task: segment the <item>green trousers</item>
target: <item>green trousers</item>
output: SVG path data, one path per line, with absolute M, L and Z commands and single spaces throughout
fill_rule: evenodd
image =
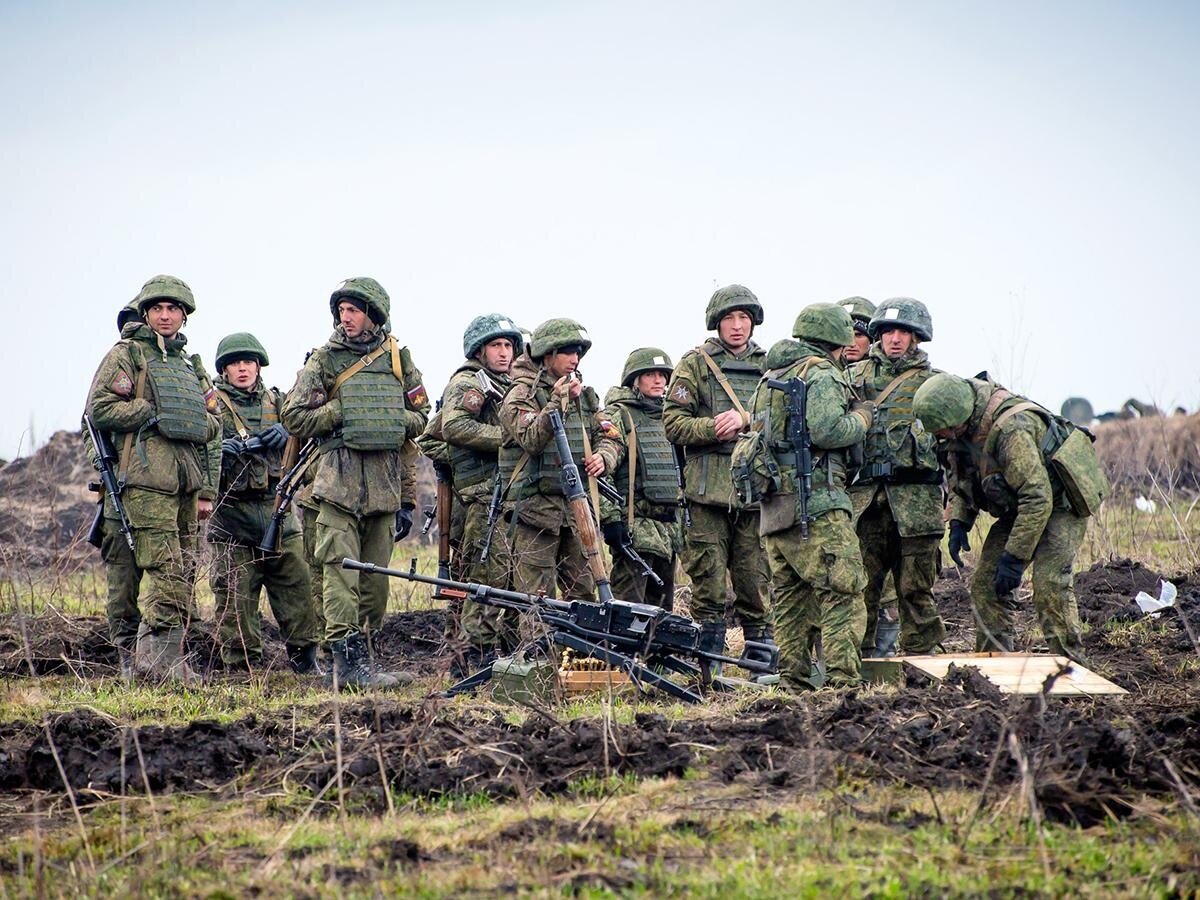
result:
M 316 557 L 316 521 L 318 513 L 318 508 L 303 506 L 301 510 L 301 517 L 304 557 L 309 570 L 310 584 L 313 601 L 312 605 L 316 621 L 316 631 L 319 640 L 323 640 L 326 629 L 325 623 L 323 597 L 323 565 Z
M 733 587 L 735 619 L 742 626 L 761 626 L 771 623 L 771 612 L 768 606 L 768 569 L 766 557 L 758 531 L 759 515 L 757 511 L 729 511 L 723 507 L 694 503 L 691 507 L 692 527 L 684 530 L 684 546 L 679 558 L 692 583 L 691 617 L 698 622 L 725 622 L 727 602 L 727 576 Z
M 395 517 L 393 513 L 355 516 L 327 502 L 321 502 L 317 516 L 315 556 L 322 566 L 323 603 L 326 641 L 332 642 L 363 631 L 377 631 L 382 624 L 389 596 L 389 578 L 380 574 L 366 574 L 340 567 L 343 557 L 384 566 L 389 564 L 394 543 L 393 536 Z
M 1083 653 L 1080 622 L 1073 584 L 1073 571 L 1076 556 L 1085 536 L 1088 521 L 1069 511 L 1056 509 L 1052 514 L 1035 549 L 1032 561 L 1033 602 L 1039 623 L 1052 652 L 1082 661 Z M 982 546 L 979 561 L 971 582 L 971 595 L 976 624 L 976 651 L 1013 651 L 1015 639 L 1015 605 L 1011 597 L 998 598 L 993 584 L 999 558 L 1011 533 L 1012 519 L 1002 519 L 994 522 Z
M 266 555 L 254 548 L 238 544 L 211 543 L 211 569 L 210 582 L 216 602 L 215 615 L 222 660 L 228 666 L 248 666 L 262 660 L 260 594 L 265 587 L 271 609 L 286 644 L 293 647 L 308 647 L 319 639 L 308 566 L 304 558 L 302 534 L 294 534 L 281 540 L 279 553 Z
M 814 668 L 810 652 L 816 633 L 820 634 L 828 684 L 838 688 L 861 683 L 861 645 L 866 625 L 866 609 L 861 595 L 866 583 L 858 540 L 848 512 L 833 510 L 818 517 L 810 526 L 808 539 L 803 541 L 796 527 L 764 539 L 775 589 L 775 632 L 780 651 L 780 672 L 782 684 L 793 691 L 814 687 Z
M 199 546 L 199 532 L 197 518 L 197 493 L 168 494 L 128 486 L 122 494 L 123 504 L 134 531 L 134 566 L 142 572 L 135 602 L 141 606 L 141 623 L 148 632 L 185 627 L 194 615 L 194 594 Z M 115 540 L 124 541 L 114 520 L 106 530 L 116 532 Z
M 464 517 L 462 536 L 459 543 L 459 557 L 462 561 L 463 580 L 480 583 L 503 589 L 509 589 L 512 579 L 512 560 L 508 545 L 507 527 L 500 517 L 492 531 L 488 559 L 484 562 L 480 558 L 488 530 L 488 504 L 474 501 L 463 503 Z M 475 602 L 468 598 L 463 603 L 460 619 L 460 625 L 464 639 L 473 646 L 488 648 L 513 646 L 517 636 L 518 615 L 515 611 L 499 609 Z
M 595 600 L 595 585 L 593 577 L 586 563 L 582 545 L 573 528 L 568 525 L 553 530 L 537 528 L 518 521 L 512 535 L 513 578 L 515 590 L 530 593 L 544 592 L 549 597 L 559 597 L 557 590 L 561 584 L 563 599 Z
M 137 566 L 134 556 L 120 530 L 119 520 L 105 518 L 103 522 L 101 552 L 105 567 L 107 590 L 106 612 L 110 640 L 118 647 L 131 653 L 134 649 L 141 617 L 138 605 L 140 583 L 143 573 Z
M 610 581 L 615 597 L 626 602 L 643 603 L 661 607 L 671 612 L 673 606 L 676 556 L 666 559 L 658 555 L 644 552 L 639 554 L 664 583 L 661 587 L 655 584 L 631 561 L 622 554 L 619 549 L 612 549 L 611 554 L 613 559 Z

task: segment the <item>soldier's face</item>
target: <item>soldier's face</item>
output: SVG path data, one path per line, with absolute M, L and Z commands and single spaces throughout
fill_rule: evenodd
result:
M 147 324 L 159 335 L 169 338 L 174 336 L 182 327 L 185 317 L 185 312 L 181 306 L 169 301 L 161 301 L 155 303 L 147 308 L 144 317 Z
M 338 305 L 338 313 L 339 321 L 349 338 L 356 338 L 369 328 L 370 320 L 368 314 L 349 301 L 341 301 Z
M 223 375 L 226 381 L 236 387 L 243 389 L 247 389 L 253 386 L 258 378 L 260 367 L 257 360 L 246 359 L 233 361 L 223 367 Z
M 917 342 L 913 333 L 903 328 L 892 328 L 881 331 L 879 339 L 886 356 L 891 359 L 897 359 L 907 353 Z
M 666 372 L 659 370 L 654 370 L 639 375 L 635 381 L 635 385 L 639 393 L 646 397 L 653 398 L 662 398 L 665 394 L 668 381 Z
M 753 330 L 753 319 L 745 310 L 735 310 L 726 314 L 718 323 L 718 337 L 726 346 L 735 351 L 739 351 L 748 344 Z
M 576 352 L 551 351 L 544 356 L 545 367 L 551 374 L 556 379 L 572 373 L 577 370 L 580 354 Z
M 854 342 L 845 348 L 843 360 L 847 363 L 857 362 L 865 358 L 869 349 L 870 343 L 870 338 L 865 334 L 861 334 L 856 331 L 854 335 Z
M 493 373 L 502 374 L 508 373 L 511 369 L 514 353 L 513 343 L 508 338 L 499 338 L 486 343 L 482 349 L 482 361 L 485 367 Z

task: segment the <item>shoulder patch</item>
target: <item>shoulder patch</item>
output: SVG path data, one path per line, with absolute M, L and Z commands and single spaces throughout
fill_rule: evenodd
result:
M 327 396 L 324 390 L 320 388 L 314 388 L 310 393 L 307 405 L 308 409 L 314 409 L 324 405 L 327 401 Z
M 481 391 L 474 388 L 469 388 L 462 396 L 462 406 L 473 414 L 479 412 L 483 405 L 485 400 L 484 396 Z
M 218 411 L 218 402 L 215 388 L 211 387 L 205 392 L 204 397 L 206 409 L 210 414 L 216 414 Z
M 129 375 L 123 370 L 118 370 L 111 386 L 114 393 L 127 399 L 131 397 L 133 390 L 133 382 Z
M 602 419 L 599 423 L 599 429 L 604 437 L 612 439 L 618 439 L 621 437 L 619 429 L 616 426 L 610 419 Z
M 428 397 L 425 388 L 423 384 L 419 384 L 407 392 L 408 401 L 415 406 L 422 406 L 428 404 Z
M 526 411 L 521 418 L 522 422 L 526 425 L 533 423 L 537 418 L 537 413 L 530 411 Z
M 685 384 L 679 383 L 672 393 L 672 398 L 681 403 L 689 402 L 691 398 L 691 392 Z

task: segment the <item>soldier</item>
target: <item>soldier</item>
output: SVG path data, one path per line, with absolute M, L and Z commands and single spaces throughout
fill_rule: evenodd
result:
M 968 533 L 981 509 L 996 517 L 987 535 L 970 586 L 976 625 L 976 651 L 1014 650 L 1014 612 L 1018 605 L 1016 592 L 1026 568 L 1032 563 L 1033 600 L 1042 631 L 1053 653 L 1065 655 L 1086 665 L 1072 575 L 1075 558 L 1086 531 L 1087 519 L 1108 489 L 1088 440 L 1079 457 L 1067 460 L 1065 473 L 1103 485 L 1091 498 L 1095 505 L 1089 510 L 1086 500 L 1073 502 L 1064 487 L 1064 471 L 1057 466 L 1052 474 L 1048 460 L 1071 439 L 1071 426 L 1044 410 L 990 381 L 937 373 L 921 386 L 914 399 L 914 415 L 938 438 L 951 489 L 948 511 L 950 555 L 957 561 L 961 550 L 970 549 Z
M 867 622 L 863 645 L 864 655 L 876 653 L 881 600 L 887 574 L 895 579 L 900 628 L 899 647 L 904 654 L 929 654 L 945 637 L 945 628 L 933 598 L 932 587 L 937 578 L 939 545 L 945 528 L 942 516 L 942 474 L 934 448 L 934 439 L 914 417 L 911 402 L 916 391 L 934 372 L 920 343 L 932 339 L 932 322 L 926 306 L 918 300 L 901 297 L 883 301 L 868 325 L 873 342 L 867 358 L 849 368 L 849 379 L 859 398 L 876 403 L 874 420 L 864 443 L 862 464 L 849 491 L 868 580 L 865 595 Z
M 483 546 L 489 535 L 489 511 L 498 473 L 498 455 L 505 436 L 500 422 L 499 397 L 508 389 L 513 361 L 523 336 L 508 317 L 498 313 L 476 317 L 464 332 L 463 345 L 466 362 L 455 371 L 445 389 L 440 414 L 441 436 L 445 443 L 453 485 L 464 511 L 462 538 L 459 545 L 463 579 L 507 588 L 511 563 L 502 524 L 493 523 L 487 561 L 481 560 Z M 463 607 L 460 620 L 462 633 L 478 657 L 511 646 L 515 638 L 516 614 L 468 601 Z M 478 376 L 482 372 L 494 390 L 488 390 Z
M 411 526 L 414 499 L 402 495 L 405 441 L 422 433 L 430 407 L 421 376 L 409 353 L 387 330 L 391 298 L 373 278 L 357 277 L 343 282 L 329 298 L 335 329 L 327 343 L 310 354 L 282 408 L 282 425 L 300 438 L 321 438 L 320 457 L 311 495 L 318 504 L 315 553 L 322 566 L 324 618 L 333 661 L 332 682 L 353 687 L 390 687 L 412 679 L 408 674 L 376 672 L 364 631 L 379 629 L 388 601 L 388 577 L 341 569 L 340 562 L 345 556 L 386 566 L 391 557 L 393 541 Z
M 278 418 L 285 397 L 277 390 L 265 388 L 260 369 L 270 363 L 266 351 L 251 333 L 234 333 L 220 340 L 215 361 L 218 377 L 215 385 L 223 429 L 221 490 L 208 530 L 208 541 L 213 545 L 211 583 L 216 602 L 215 614 L 222 661 L 227 667 L 248 669 L 262 661 L 260 594 L 263 586 L 283 637 L 291 667 L 297 674 L 323 674 L 316 660 L 318 633 L 308 565 L 304 557 L 302 534 L 294 513 L 290 509 L 282 526 L 278 553 L 265 553 L 258 548 L 273 514 L 275 488 L 281 475 L 281 460 L 288 435 Z
M 864 298 L 855 296 L 845 299 L 838 304 L 850 314 L 852 319 L 854 339 L 844 352 L 843 363 L 847 366 L 865 359 L 872 342 L 868 330 L 869 324 L 876 311 L 876 305 Z
M 763 322 L 763 309 L 756 296 L 741 284 L 719 288 L 710 298 L 706 312 L 706 328 L 718 332 L 701 346 L 685 353 L 672 375 L 664 402 L 663 420 L 668 439 L 686 453 L 683 471 L 684 491 L 691 508 L 692 527 L 685 530 L 681 561 L 692 583 L 691 616 L 702 625 L 703 649 L 721 653 L 725 647 L 727 571 L 732 580 L 735 613 L 747 640 L 773 642 L 773 631 L 767 601 L 767 562 L 759 537 L 756 505 L 743 506 L 734 494 L 728 461 L 738 434 L 749 424 L 748 406 L 765 366 L 765 352 L 752 339 L 753 328 Z
M 542 323 L 533 332 L 529 353 L 519 357 L 513 367 L 512 384 L 500 407 L 500 420 L 508 439 L 498 452 L 503 490 L 511 504 L 506 514 L 511 523 L 514 589 L 555 596 L 560 581 L 565 599 L 594 599 L 595 588 L 570 507 L 562 489 L 560 462 L 548 413 L 552 409 L 560 410 L 576 464 L 590 478 L 597 478 L 614 469 L 622 449 L 620 432 L 602 412 L 597 394 L 578 379 L 578 362 L 593 344 L 582 326 L 571 319 L 555 318 Z
M 670 357 L 660 348 L 647 347 L 632 351 L 624 364 L 621 385 L 610 389 L 605 399 L 606 414 L 621 433 L 626 449 L 612 475 L 615 486 L 628 500 L 624 509 L 602 498 L 602 529 L 613 559 L 611 583 L 615 596 L 623 600 L 660 606 L 670 611 L 673 605 L 674 577 L 677 553 L 682 545 L 682 531 L 677 520 L 680 495 L 679 475 L 673 447 L 667 440 L 662 420 L 663 400 L 673 367 Z M 629 543 L 662 581 L 661 586 L 651 580 L 619 548 Z
M 792 328 L 796 341 L 783 340 L 772 347 L 767 359 L 767 377 L 780 380 L 799 378 L 807 383 L 807 426 L 813 453 L 811 497 L 807 501 L 808 537 L 802 535 L 799 514 L 796 449 L 788 439 L 790 418 L 787 395 L 760 382 L 753 400 L 755 428 L 761 431 L 763 445 L 773 454 L 779 477 L 778 487 L 762 501 L 761 524 L 775 590 L 775 620 L 778 631 L 781 682 L 792 691 L 816 686 L 809 650 L 814 630 L 819 628 L 826 669 L 826 684 L 836 688 L 861 683 L 860 649 L 866 618 L 862 595 L 866 580 L 846 487 L 848 449 L 862 440 L 873 419 L 871 403 L 855 400 L 839 359 L 853 338 L 850 315 L 838 305 L 818 303 L 804 308 Z
M 95 426 L 108 433 L 119 455 L 119 479 L 126 485 L 121 497 L 135 534 L 134 564 L 146 581 L 137 594 L 142 607 L 134 651 L 134 669 L 143 674 L 189 683 L 196 678 L 184 655 L 185 629 L 193 613 L 195 559 L 198 548 L 198 521 L 211 515 L 219 475 L 220 447 L 213 389 L 198 357 L 185 354 L 186 338 L 179 331 L 196 308 L 191 289 L 180 279 L 162 274 L 147 281 L 134 302 L 143 321 L 131 320 L 121 339 L 106 355 L 93 378 L 87 406 Z M 110 633 L 120 646 L 129 647 L 129 632 L 138 610 L 127 608 L 121 611 L 110 609 Z M 106 502 L 106 533 L 118 533 L 110 498 Z

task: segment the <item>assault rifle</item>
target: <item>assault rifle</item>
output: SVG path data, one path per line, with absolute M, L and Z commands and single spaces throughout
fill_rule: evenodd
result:
M 502 473 L 498 470 L 495 476 L 491 498 L 489 504 L 487 520 L 487 530 L 481 547 L 480 562 L 486 562 L 490 553 L 490 547 L 493 539 L 495 528 L 498 522 L 502 506 L 503 492 L 503 482 Z
M 783 392 L 787 397 L 789 417 L 787 438 L 793 447 L 796 459 L 798 522 L 801 538 L 807 540 L 809 532 L 808 504 L 812 490 L 812 463 L 811 440 L 807 420 L 807 385 L 802 378 L 792 378 L 785 381 L 767 379 L 768 388 Z
M 298 437 L 289 436 L 283 455 L 281 466 L 282 474 L 276 489 L 276 495 L 271 519 L 258 546 L 259 550 L 265 553 L 278 553 L 283 524 L 295 494 L 300 488 L 305 471 L 317 452 L 319 444 L 315 439 L 309 439 L 301 448 Z
M 89 489 L 100 494 L 97 510 L 87 536 L 87 542 L 98 548 L 101 548 L 104 517 L 104 495 L 110 496 L 120 523 L 120 529 L 130 550 L 134 551 L 135 547 L 131 525 L 120 497 L 124 485 L 118 478 L 115 468 L 117 458 L 103 433 L 94 424 L 90 416 L 85 413 L 84 420 L 95 454 L 92 461 L 100 477 L 100 481 L 89 483 Z
M 685 486 L 681 461 L 683 448 L 677 445 L 672 445 L 672 455 L 679 492 L 678 504 L 682 512 L 683 525 L 687 529 L 692 528 L 692 518 L 690 504 L 685 493 Z
M 438 578 L 448 579 L 450 574 L 451 552 L 451 525 L 453 497 L 452 484 L 452 472 L 448 464 L 435 462 L 433 465 L 436 479 L 436 512 L 439 530 L 438 541 Z M 446 599 L 459 604 L 451 610 L 452 618 L 457 618 L 457 613 L 460 608 L 463 595 L 459 592 L 442 590 L 439 586 L 432 595 L 433 599 Z
M 554 644 L 604 662 L 627 673 L 639 689 L 649 685 L 685 702 L 702 703 L 703 694 L 670 680 L 666 672 L 699 679 L 703 688 L 709 664 L 731 664 L 760 675 L 777 672 L 779 651 L 776 645 L 748 641 L 742 657 L 736 658 L 700 649 L 701 625 L 656 606 L 606 599 L 598 603 L 583 600 L 561 601 L 543 596 L 495 588 L 484 584 L 454 581 L 417 574 L 415 558 L 408 571 L 391 569 L 345 557 L 341 567 L 371 574 L 380 574 L 463 592 L 470 602 L 536 616 L 549 631 L 535 646 L 547 653 Z M 472 691 L 492 678 L 490 665 L 447 689 L 446 696 Z M 710 686 L 724 691 L 733 685 L 726 679 L 714 679 Z
M 569 502 L 586 561 L 593 577 L 601 601 L 612 601 L 613 596 L 600 548 L 600 538 L 597 530 L 596 517 L 591 509 L 583 483 L 570 446 L 561 414 L 557 409 L 550 409 L 549 416 L 560 461 L 562 490 Z
M 619 551 L 631 562 L 640 569 L 642 575 L 650 580 L 658 587 L 663 587 L 663 581 L 640 555 L 633 546 L 632 537 L 627 528 L 623 533 L 623 538 L 614 549 Z

